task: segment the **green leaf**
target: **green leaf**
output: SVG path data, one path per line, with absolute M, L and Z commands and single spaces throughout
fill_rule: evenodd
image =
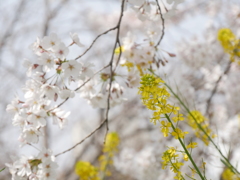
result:
M 5 167 L 1 169 L 0 170 L 1 173 L 4 169 L 5 171 Z

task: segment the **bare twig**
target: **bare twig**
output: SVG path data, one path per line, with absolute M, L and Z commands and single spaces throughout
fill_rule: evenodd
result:
M 109 64 L 108 64 L 102 68 L 96 72 L 95 72 L 93 76 L 87 80 L 80 86 L 73 91 L 76 91 L 80 89 L 87 83 L 97 74 L 105 69 L 111 65 Z
M 70 151 L 76 147 L 81 144 L 87 139 L 93 135 L 94 133 L 100 129 L 101 129 L 101 127 L 105 124 L 106 120 L 105 118 L 104 122 L 103 120 L 100 125 L 94 130 L 83 139 L 72 147 L 62 152 L 55 155 L 55 157 L 56 157 Z
M 95 38 L 91 44 L 84 52 L 84 53 L 75 58 L 75 60 L 79 59 L 80 58 L 88 52 L 92 47 L 97 40 L 99 38 L 103 35 L 108 33 L 109 32 L 114 30 L 118 28 L 117 26 L 112 28 L 111 28 L 104 32 L 100 34 Z
M 122 49 L 120 41 L 118 41 L 118 42 L 120 49 L 119 55 L 117 60 L 116 65 L 113 71 L 114 72 L 115 72 L 120 60 L 122 53 Z
M 45 15 L 46 13 L 46 19 L 44 25 L 43 32 L 43 36 L 46 36 L 48 34 L 49 26 L 50 21 L 55 17 L 62 7 L 64 7 L 64 4 L 68 2 L 67 0 L 63 0 L 59 3 L 57 7 L 51 11 L 50 12 L 49 5 L 49 1 L 47 0 L 45 0 L 46 10 Z
M 124 4 L 125 0 L 122 0 L 121 11 L 118 23 L 116 27 L 117 27 L 117 31 L 116 38 L 114 46 L 112 53 L 111 59 L 109 63 L 110 67 L 110 79 L 108 93 L 107 106 L 105 118 L 106 124 L 106 133 L 105 138 L 106 140 L 106 136 L 107 134 L 109 129 L 108 124 L 108 118 L 110 106 L 111 89 L 112 85 L 113 75 L 113 62 L 116 46 L 117 48 L 117 44 L 120 45 L 120 41 L 119 37 L 120 33 L 120 28 L 123 15 L 124 9 Z M 120 48 L 120 53 L 119 58 L 120 60 L 121 52 L 121 46 Z M 104 141 L 105 144 L 105 140 Z
M 216 92 L 219 84 L 223 76 L 227 74 L 229 71 L 231 67 L 232 61 L 229 61 L 229 62 L 225 70 L 221 76 L 220 76 L 216 82 L 215 86 L 214 87 L 208 100 L 207 99 L 206 113 L 209 117 L 209 112 L 211 104 L 212 99 Z
M 159 4 L 158 0 L 156 0 L 157 5 L 159 10 L 160 17 L 162 21 L 162 33 L 160 38 L 158 42 L 155 46 L 156 49 L 158 45 L 159 46 L 164 36 L 165 32 L 165 23 L 162 13 L 161 8 Z
M 40 152 L 42 150 L 39 149 L 35 146 L 30 143 L 26 143 L 30 146 L 31 146 Z
M 50 16 L 51 20 L 54 16 L 55 17 L 62 7 L 64 7 L 64 3 L 65 4 L 70 1 L 66 0 L 62 0 L 55 9 L 51 12 Z

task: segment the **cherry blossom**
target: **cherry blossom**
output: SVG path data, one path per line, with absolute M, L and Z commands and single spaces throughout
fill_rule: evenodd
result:
M 43 49 L 48 50 L 52 50 L 58 46 L 61 42 L 56 33 L 52 33 L 48 36 L 45 36 L 41 42 L 40 45 L 41 45 Z
M 62 64 L 62 69 L 64 72 L 65 77 L 69 77 L 70 76 L 75 77 L 79 76 L 82 65 L 77 61 L 73 60 L 70 60 Z
M 70 33 L 70 37 L 72 38 L 73 43 L 74 43 L 80 47 L 84 47 L 84 46 L 80 41 L 79 37 L 78 37 L 77 33 Z
M 50 69 L 54 67 L 55 64 L 54 59 L 54 58 L 47 53 L 43 53 L 39 59 L 40 63 L 39 61 L 39 64 L 44 66 L 43 70 L 47 72 L 51 70 Z
M 60 60 L 64 60 L 67 56 L 69 52 L 68 46 L 67 48 L 64 43 L 60 42 L 60 43 L 54 46 L 53 49 L 54 54 L 55 52 L 56 57 L 62 59 Z

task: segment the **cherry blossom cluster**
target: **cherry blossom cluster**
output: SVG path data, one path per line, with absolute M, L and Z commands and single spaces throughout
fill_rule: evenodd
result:
M 160 8 L 159 2 L 151 0 L 127 0 L 127 1 L 129 5 L 137 14 L 139 19 L 143 21 L 146 20 L 150 20 L 155 21 L 160 19 L 160 18 L 159 14 L 162 13 Z M 163 3 L 162 3 L 164 14 L 163 13 L 164 18 L 167 18 L 175 14 L 177 7 L 180 3 L 184 2 L 184 0 L 167 0 L 166 3 L 169 7 L 168 9 Z
M 53 102 L 57 102 L 58 98 L 62 99 L 71 98 L 75 95 L 74 91 L 67 87 L 66 80 L 70 81 L 81 75 L 86 77 L 86 73 L 81 73 L 83 65 L 74 60 L 66 60 L 69 50 L 62 41 L 61 42 L 57 35 L 53 33 L 49 36 L 44 37 L 42 40 L 38 39 L 31 47 L 38 58 L 36 62 L 32 63 L 26 60 L 23 64 L 28 67 L 28 71 L 27 75 L 31 78 L 26 83 L 25 87 L 23 87 L 24 95 L 24 101 L 17 97 L 7 107 L 7 111 L 14 114 L 13 125 L 20 127 L 21 133 L 19 140 L 22 145 L 29 143 L 38 143 L 39 137 L 43 135 L 43 129 L 46 125 L 49 118 L 53 119 L 53 123 L 57 123 L 61 129 L 67 121 L 67 118 L 71 112 L 66 112 L 57 107 Z M 75 34 L 72 34 L 73 43 L 80 45 L 79 39 L 74 39 L 76 38 Z
M 156 28 L 152 28 L 154 29 L 148 31 L 146 34 L 146 38 L 141 42 L 137 42 L 137 38 L 129 32 L 127 35 L 123 40 L 122 46 L 114 52 L 118 53 L 121 51 L 122 55 L 120 61 L 120 65 L 127 68 L 128 71 L 127 76 L 127 86 L 131 88 L 139 86 L 140 78 L 145 73 L 149 72 L 149 69 L 156 69 L 160 67 L 158 66 L 164 66 L 168 62 L 166 55 L 170 57 L 174 57 L 175 55 L 157 47 L 156 44 L 157 44 L 156 39 L 158 40 L 159 39 L 159 35 Z
M 69 53 L 69 47 L 75 44 L 82 48 L 83 46 L 79 40 L 77 34 L 71 34 L 72 42 L 69 46 L 66 46 L 55 33 L 53 33 L 41 39 L 37 38 L 37 41 L 31 45 L 31 48 L 38 57 L 36 61 L 32 62 L 25 60 L 24 65 L 28 68 L 27 75 L 29 78 L 23 88 L 24 94 L 23 98 L 16 96 L 8 106 L 6 110 L 14 116 L 13 119 L 12 124 L 20 128 L 21 132 L 20 137 L 19 135 L 20 146 L 25 146 L 23 145 L 38 143 L 40 138 L 44 136 L 44 128 L 51 119 L 54 124 L 57 124 L 62 129 L 66 123 L 70 113 L 60 109 L 60 105 L 69 98 L 73 98 L 76 92 L 80 94 L 80 96 L 86 98 L 93 107 L 103 108 L 107 108 L 107 94 L 109 90 L 109 74 L 103 73 L 97 82 L 97 78 L 93 78 L 94 74 L 92 67 L 95 66 L 87 61 L 87 63 L 79 62 L 76 59 L 72 60 L 68 60 L 67 57 Z M 123 89 L 117 82 L 113 82 L 111 88 L 111 96 L 110 107 L 122 102 Z M 17 173 L 19 177 L 30 177 L 31 173 L 27 171 L 22 172 L 21 168 L 18 168 L 18 164 L 24 161 L 28 162 L 30 159 L 23 156 L 20 160 L 16 160 L 13 164 L 12 170 L 11 172 L 13 175 Z M 99 84 L 101 88 L 97 88 Z M 36 171 L 35 174 L 40 171 Z M 77 88 L 72 88 L 77 86 Z
M 56 174 L 57 174 L 56 170 L 58 166 L 56 162 L 55 161 L 55 157 L 53 156 L 51 151 L 45 149 L 39 153 L 38 156 L 34 157 L 30 157 L 22 156 L 21 158 L 17 159 L 18 158 L 13 158 L 14 162 L 10 164 L 11 163 L 6 164 L 9 168 L 9 170 L 12 175 L 12 179 L 15 180 L 55 180 L 56 178 Z

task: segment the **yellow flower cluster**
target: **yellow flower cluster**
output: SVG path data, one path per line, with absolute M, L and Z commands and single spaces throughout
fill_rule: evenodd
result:
M 170 96 L 169 92 L 167 90 L 163 80 L 153 75 L 149 74 L 144 74 L 141 79 L 141 85 L 138 92 L 141 96 L 142 102 L 148 109 L 153 111 L 153 116 L 150 121 L 156 125 L 157 122 L 160 122 L 161 126 L 160 127 L 165 138 L 170 134 L 179 141 L 184 150 L 185 151 L 179 151 L 177 152 L 176 148 L 172 147 L 165 151 L 162 157 L 163 162 L 162 163 L 162 168 L 170 167 L 170 170 L 176 173 L 175 179 L 180 180 L 185 179 L 182 175 L 180 170 L 184 163 L 179 160 L 179 154 L 182 154 L 183 160 L 186 161 L 190 160 L 194 167 L 194 172 L 197 172 L 202 179 L 204 179 L 200 172 L 193 160 L 190 153 L 188 149 L 192 149 L 198 146 L 196 142 L 192 142 L 187 145 L 184 144 L 184 136 L 189 133 L 181 130 L 178 126 L 179 121 L 183 121 L 184 119 L 183 114 L 179 113 L 180 108 L 167 103 Z M 173 113 L 175 117 L 170 118 Z M 163 119 L 164 118 L 167 120 L 160 120 Z
M 153 113 L 153 117 L 151 118 L 151 122 L 153 122 L 155 126 L 157 122 L 161 123 L 160 129 L 161 127 L 161 131 L 166 138 L 169 134 L 169 128 L 172 128 L 173 124 L 172 123 L 168 121 L 160 120 L 162 117 L 162 115 L 165 119 L 165 114 L 169 114 L 172 113 L 176 115 L 177 116 L 172 118 L 172 119 L 176 124 L 178 121 L 182 121 L 184 120 L 183 115 L 179 113 L 180 108 L 178 107 L 173 106 L 167 102 L 168 98 L 171 96 L 164 85 L 164 81 L 161 79 L 150 74 L 146 74 L 142 76 L 141 81 L 141 85 L 139 88 L 139 93 L 141 96 L 142 101 L 145 106 L 150 110 L 154 111 Z M 173 128 L 173 132 L 171 133 L 176 139 L 180 138 L 184 138 L 184 135 L 188 133 L 186 132 L 182 132 L 182 130 L 178 128 Z
M 108 166 L 113 164 L 113 157 L 116 152 L 118 152 L 119 138 L 118 134 L 116 132 L 112 132 L 107 134 L 106 141 L 103 150 L 104 154 L 99 157 L 100 167 L 100 169 L 102 176 L 110 176 L 111 174 L 112 173 L 108 170 Z
M 182 175 L 180 169 L 185 164 L 179 161 L 179 156 L 181 153 L 184 161 L 188 161 L 189 159 L 188 155 L 183 151 L 177 151 L 177 149 L 173 147 L 171 147 L 163 153 L 162 158 L 162 169 L 166 169 L 166 167 L 169 167 L 172 172 L 176 173 L 175 179 L 180 180 L 184 179 Z M 198 146 L 196 142 L 192 142 L 187 145 L 188 150 L 189 149 L 192 149 Z M 191 167 L 192 173 L 192 177 L 194 177 L 194 174 L 197 172 L 192 168 Z
M 98 169 L 89 163 L 89 162 L 80 161 L 76 163 L 75 168 L 75 173 L 80 176 L 80 180 L 100 180 L 100 178 L 98 176 Z
M 195 135 L 199 138 L 207 145 L 209 145 L 209 137 L 213 138 L 217 136 L 216 135 L 211 133 L 213 132 L 211 130 L 209 127 L 208 120 L 200 113 L 202 112 L 196 111 L 191 111 L 189 115 L 188 116 L 188 123 L 195 131 Z M 205 130 L 205 134 L 204 132 Z
M 180 180 L 185 179 L 182 176 L 180 169 L 184 164 L 181 162 L 179 162 L 179 154 L 177 154 L 177 152 L 176 148 L 172 147 L 171 147 L 163 153 L 162 158 L 163 162 L 162 160 L 162 169 L 164 169 L 169 166 L 171 171 L 175 173 L 176 173 L 175 179 Z
M 167 99 L 171 96 L 170 95 L 165 86 L 163 86 L 164 81 L 159 78 L 154 76 L 154 75 L 149 74 L 145 74 L 141 79 L 141 85 L 139 88 L 139 93 L 141 96 L 142 101 L 145 106 L 149 109 L 153 111 L 154 111 L 153 116 L 150 121 L 154 123 L 154 124 L 161 119 L 161 115 L 172 113 L 177 114 L 178 107 L 175 107 L 167 103 Z
M 108 133 L 107 135 L 105 144 L 103 150 L 104 153 L 108 153 L 109 155 L 114 156 L 112 155 L 118 151 L 119 140 L 120 142 L 118 134 L 115 132 L 111 132 L 113 133 Z
M 118 134 L 115 132 L 110 132 L 112 133 L 108 133 L 106 137 L 106 141 L 103 148 L 103 152 L 104 154 L 99 157 L 100 167 L 101 168 L 97 168 L 89 163 L 89 162 L 80 161 L 76 163 L 75 168 L 75 173 L 80 176 L 80 180 L 97 180 L 104 179 L 105 176 L 110 176 L 111 174 L 112 173 L 108 170 L 108 166 L 112 164 L 113 164 L 113 157 L 116 152 L 118 152 L 119 138 Z
M 230 60 L 234 62 L 236 60 L 238 60 L 238 64 L 240 65 L 240 60 L 239 62 L 240 54 L 240 40 L 236 38 L 236 37 L 233 32 L 229 29 L 227 28 L 223 28 L 218 31 L 218 40 L 219 40 L 221 44 L 224 49 L 224 51 L 230 55 Z
M 223 171 L 222 175 L 222 179 L 225 180 L 240 180 L 240 177 L 235 174 L 235 173 L 230 170 L 232 169 L 227 168 Z

